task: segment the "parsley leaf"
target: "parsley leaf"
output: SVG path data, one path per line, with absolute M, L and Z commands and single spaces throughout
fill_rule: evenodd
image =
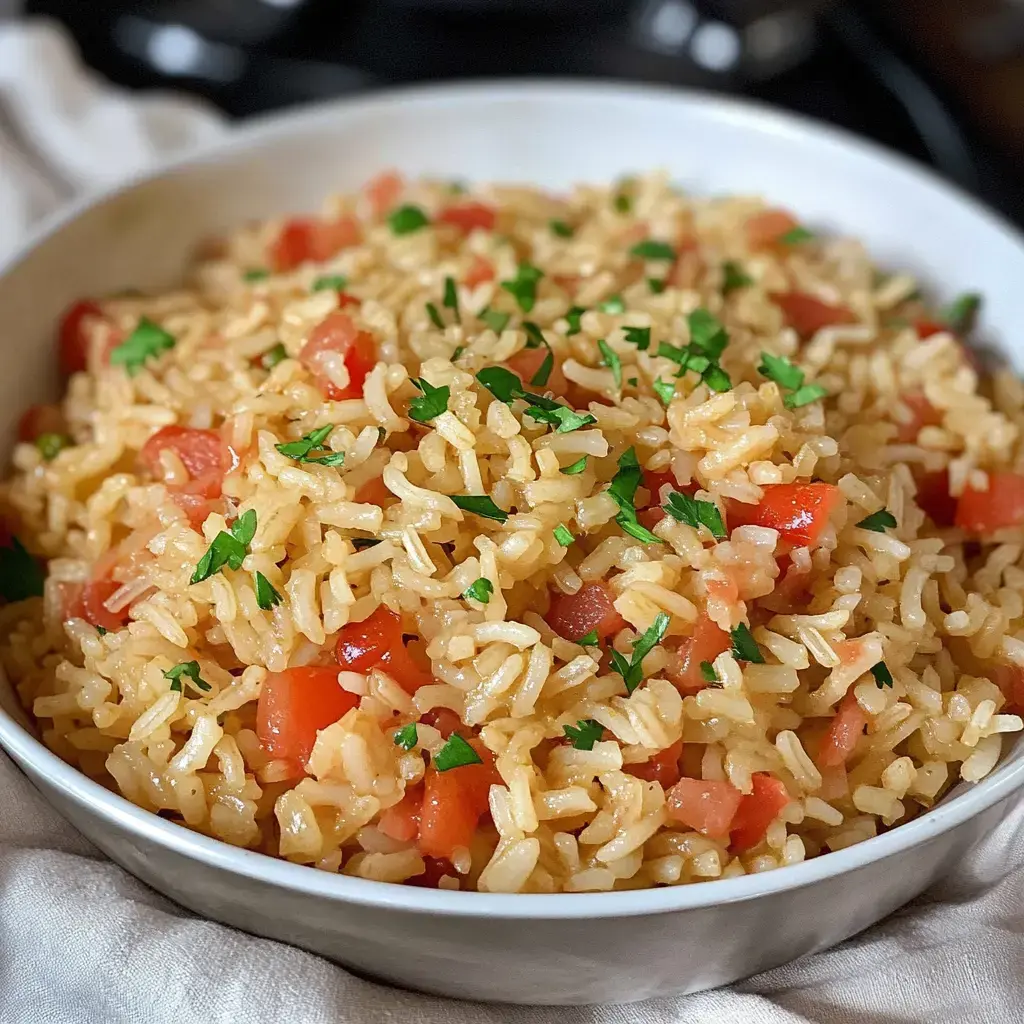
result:
M 709 684 L 713 684 L 719 682 L 713 664 L 709 661 L 702 661 L 699 666 L 702 679 Z
M 176 341 L 173 335 L 143 316 L 128 338 L 111 351 L 109 361 L 111 365 L 124 365 L 129 375 L 133 376 L 142 369 L 148 359 L 157 357 L 163 352 L 174 348 Z
M 575 641 L 579 645 L 585 647 L 598 647 L 599 643 L 596 628 L 590 631 Z
M 794 246 L 799 245 L 814 239 L 815 237 L 814 233 L 802 226 L 798 226 L 789 230 L 777 237 L 777 243 L 788 246 Z
M 663 404 L 667 407 L 670 403 L 675 393 L 675 382 L 657 379 L 651 384 L 654 390 Z
M 346 277 L 342 275 L 323 275 L 314 280 L 311 287 L 311 291 L 315 292 L 323 290 L 329 290 L 340 291 L 344 289 L 348 282 Z
M 478 318 L 489 328 L 499 335 L 507 326 L 511 318 L 510 314 L 486 308 L 478 314 Z
M 255 574 L 255 589 L 258 606 L 264 610 L 269 610 L 282 602 L 282 596 L 276 590 L 264 574 L 258 571 Z
M 666 281 L 661 279 L 652 278 L 648 278 L 647 282 L 649 289 L 652 294 L 661 294 L 665 291 L 666 285 Z
M 524 391 L 520 377 L 502 367 L 494 366 L 485 368 L 476 375 L 479 382 L 497 399 L 508 404 L 517 399 L 523 399 L 530 405 L 525 414 L 538 421 L 554 425 L 557 433 L 567 433 L 596 422 L 595 418 L 589 414 L 581 414 L 551 399 Z
M 598 304 L 598 309 L 609 314 L 617 315 L 625 312 L 625 304 L 621 295 L 614 295 Z
M 107 635 L 108 631 L 107 629 L 101 626 L 96 626 L 97 633 L 100 637 Z
M 671 261 L 676 258 L 675 249 L 670 244 L 652 239 L 639 242 L 630 249 L 630 255 L 643 259 L 653 261 L 657 260 Z
M 761 363 L 758 367 L 758 372 L 763 376 L 777 383 L 783 388 L 793 391 L 798 391 L 804 384 L 804 372 L 791 363 L 789 359 L 783 356 L 776 356 L 762 350 L 761 357 Z
M 522 382 L 516 374 L 500 366 L 491 366 L 483 369 L 476 374 L 477 380 L 498 400 L 508 404 L 523 395 Z
M 439 387 L 434 387 L 423 378 L 412 378 L 410 382 L 422 392 L 422 396 L 411 399 L 409 405 L 408 416 L 412 419 L 422 423 L 428 422 L 447 410 L 448 403 L 450 396 L 450 387 L 446 385 Z
M 602 356 L 601 365 L 605 366 L 611 369 L 614 383 L 617 389 L 622 387 L 622 366 L 620 357 L 613 351 L 604 339 L 600 339 L 597 344 Z
M 722 323 L 712 314 L 704 308 L 699 308 L 687 315 L 691 344 L 695 345 L 713 362 L 717 361 L 728 344 L 729 337 Z
M 444 289 L 442 303 L 443 306 L 452 310 L 455 322 L 461 324 L 461 316 L 459 310 L 457 289 L 455 281 L 451 276 L 446 276 L 444 283 Z
M 721 514 L 718 508 L 713 502 L 695 499 L 681 492 L 674 491 L 669 494 L 668 499 L 663 507 L 665 511 L 678 521 L 685 523 L 696 529 L 704 525 L 716 539 L 724 539 L 727 534 Z
M 329 450 L 324 443 L 334 429 L 334 424 L 327 424 L 307 434 L 297 441 L 283 443 L 275 446 L 276 450 L 287 457 L 301 463 L 312 463 L 328 466 L 339 466 L 343 464 L 345 456 L 344 452 L 334 452 Z M 312 456 L 319 453 L 327 453 L 322 457 L 316 458 Z
M 585 307 L 573 306 L 566 312 L 565 317 L 568 324 L 568 329 L 565 337 L 569 337 L 581 332 L 581 317 L 586 311 Z
M 651 335 L 651 327 L 644 327 L 628 326 L 623 328 L 624 339 L 628 342 L 637 346 L 638 350 L 643 351 L 648 349 L 650 345 Z
M 573 228 L 563 220 L 557 219 L 551 219 L 549 222 L 549 227 L 552 233 L 559 237 L 566 238 L 571 238 L 573 235 Z
M 524 321 L 522 326 L 527 335 L 527 349 L 535 349 L 542 346 L 546 348 L 547 352 L 542 362 L 530 380 L 532 386 L 542 387 L 547 384 L 554 366 L 554 357 L 550 346 L 538 325 L 530 321 Z
M 623 531 L 643 543 L 661 543 L 660 539 L 649 530 L 638 522 L 634 501 L 636 491 L 642 478 L 642 473 L 633 448 L 629 447 L 618 460 L 618 469 L 609 486 L 608 493 L 619 506 L 620 511 L 614 519 Z
M 523 396 L 531 405 L 524 413 L 535 420 L 557 426 L 555 433 L 568 433 L 597 422 L 595 417 L 589 413 L 583 414 L 577 412 L 566 406 L 554 402 L 551 407 L 541 406 L 532 400 L 538 397 L 527 394 Z
M 613 206 L 616 211 L 623 214 L 630 212 L 632 205 L 632 199 L 628 194 L 620 192 L 613 198 Z
M 0 596 L 10 602 L 17 602 L 43 594 L 44 575 L 41 567 L 34 557 L 27 551 L 18 538 L 14 535 L 8 545 L 0 546 Z
M 702 374 L 702 378 L 705 384 L 713 391 L 720 393 L 725 392 L 730 390 L 732 386 L 731 380 L 726 372 L 717 364 L 711 364 Z
M 244 281 L 249 282 L 257 282 L 265 279 L 269 277 L 269 272 L 268 268 L 258 267 L 246 270 L 242 276 Z
M 439 329 L 444 330 L 446 325 L 442 317 L 435 304 L 431 302 L 426 302 L 425 307 L 426 311 L 432 323 Z
M 761 664 L 765 664 L 765 659 L 747 626 L 741 622 L 730 634 L 732 642 L 732 653 L 736 660 Z
M 36 438 L 35 444 L 42 457 L 46 461 L 52 461 L 60 451 L 72 444 L 71 439 L 65 435 L 54 433 L 43 433 Z
M 969 331 L 973 325 L 982 302 L 982 295 L 975 293 L 965 293 L 957 298 L 940 312 L 940 318 L 943 323 L 956 333 L 963 333 Z
M 883 660 L 871 667 L 870 671 L 876 682 L 876 686 L 880 689 L 887 687 L 893 687 L 894 681 L 890 671 Z
M 784 402 L 785 408 L 796 409 L 828 396 L 827 389 L 818 384 L 806 384 L 785 398 Z
M 513 296 L 522 311 L 528 313 L 533 309 L 536 299 L 537 284 L 544 275 L 539 269 L 527 263 L 518 264 L 516 275 L 513 279 L 501 282 L 501 288 Z
M 418 741 L 417 725 L 414 721 L 396 731 L 393 736 L 393 740 L 394 744 L 407 751 L 411 750 L 417 745 Z
M 236 571 L 240 569 L 247 553 L 247 549 L 255 534 L 257 525 L 256 511 L 249 508 L 230 525 L 229 532 L 223 531 L 219 532 L 198 564 L 190 580 L 190 584 L 200 583 L 220 571 L 226 566 Z
M 897 519 L 889 512 L 884 508 L 869 515 L 855 524 L 857 527 L 874 532 L 883 533 L 888 528 L 893 528 L 897 526 Z
M 456 347 L 450 358 L 450 362 L 455 363 L 461 356 L 465 350 L 465 346 L 460 346 Z
M 652 624 L 633 644 L 633 653 L 631 659 L 627 662 L 624 656 L 614 649 L 609 652 L 613 670 L 622 676 L 628 693 L 632 694 L 642 681 L 642 661 L 662 640 L 670 622 L 670 615 L 661 611 Z
M 260 359 L 260 363 L 263 368 L 268 371 L 272 369 L 287 357 L 287 353 L 283 344 L 279 343 L 261 355 Z
M 603 734 L 603 728 L 596 720 L 589 719 L 578 721 L 576 726 L 564 725 L 563 730 L 565 735 L 575 749 L 591 751 L 595 743 L 600 740 Z
M 725 261 L 722 266 L 723 276 L 722 293 L 727 295 L 734 291 L 754 284 L 754 280 L 745 272 L 741 264 L 735 261 Z
M 414 205 L 404 205 L 395 209 L 388 215 L 387 220 L 394 235 L 400 236 L 418 231 L 430 223 L 429 219 L 422 209 Z
M 211 685 L 201 678 L 199 662 L 193 661 L 180 663 L 163 673 L 164 678 L 172 681 L 171 689 L 182 693 L 182 677 L 190 678 L 195 686 L 204 692 L 212 689 Z
M 573 533 L 563 524 L 558 524 L 554 530 L 553 534 L 555 539 L 561 546 L 566 547 L 570 546 L 574 541 Z
M 482 577 L 474 581 L 461 595 L 465 598 L 475 600 L 483 604 L 487 604 L 493 591 L 493 585 L 489 579 Z
M 489 496 L 483 495 L 478 496 L 470 495 L 451 495 L 452 501 L 461 509 L 484 518 L 491 519 L 503 523 L 507 521 L 509 513 L 497 506 Z
M 588 456 L 584 455 L 578 460 L 567 466 L 560 469 L 560 473 L 564 475 L 576 475 L 584 471 L 587 465 Z
M 435 769 L 439 772 L 444 772 L 462 766 L 483 763 L 479 755 L 467 741 L 457 733 L 453 733 L 442 748 L 433 755 L 432 762 Z

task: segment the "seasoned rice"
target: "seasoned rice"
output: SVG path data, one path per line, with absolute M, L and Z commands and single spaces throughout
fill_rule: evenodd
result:
M 1006 734 L 1021 731 L 1024 696 L 1024 476 L 1016 501 L 1001 496 L 1023 468 L 1024 387 L 1007 373 L 984 377 L 966 344 L 968 301 L 945 323 L 924 307 L 912 277 L 879 271 L 856 240 L 815 237 L 756 198 L 693 199 L 657 175 L 555 195 L 524 187 L 482 186 L 469 197 L 448 184 L 383 176 L 358 194 L 332 198 L 319 218 L 260 224 L 207 247 L 180 289 L 160 295 L 121 294 L 80 307 L 63 323 L 62 353 L 72 373 L 60 407 L 30 411 L 2 499 L 15 540 L 5 550 L 1 661 L 48 747 L 103 785 L 185 827 L 273 856 L 363 878 L 500 892 L 584 892 L 683 884 L 782 867 L 862 841 L 920 815 L 960 781 L 978 782 L 998 764 Z M 353 641 L 381 621 L 397 623 L 387 658 L 369 640 Z M 241 552 L 211 570 L 207 553 L 233 545 Z M 302 720 L 309 736 L 300 758 L 291 742 Z M 45 566 L 44 583 L 20 545 Z

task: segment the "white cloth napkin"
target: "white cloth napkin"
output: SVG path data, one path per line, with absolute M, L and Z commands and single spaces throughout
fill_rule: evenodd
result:
M 789 1024 L 808 1021 L 820 1024 L 1005 1024 L 1024 1020 L 1024 807 L 1020 807 L 950 879 L 908 908 L 863 935 L 831 950 L 724 990 L 627 1006 L 539 1008 L 479 1005 L 420 996 L 364 981 L 313 955 L 202 920 L 164 899 L 109 862 L 51 810 L 9 760 L 0 754 L 0 1021 L 16 1024 L 328 1024 L 701 1024 Z M 181 98 L 127 96 L 84 72 L 63 35 L 50 25 L 0 25 L 0 257 L 34 220 L 81 190 L 95 188 L 168 155 L 209 140 L 224 129 L 219 118 L 197 103 Z

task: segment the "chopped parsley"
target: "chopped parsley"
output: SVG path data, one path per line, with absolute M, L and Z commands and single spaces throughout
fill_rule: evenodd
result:
M 552 233 L 561 238 L 571 238 L 573 235 L 573 228 L 563 220 L 557 219 L 551 219 L 549 222 L 549 227 Z
M 575 641 L 579 645 L 583 647 L 595 647 L 599 646 L 598 637 L 596 627 Z
M 556 433 L 568 433 L 597 422 L 595 417 L 589 413 L 581 414 L 564 405 L 554 402 L 549 406 L 541 405 L 534 400 L 541 396 L 523 395 L 530 404 L 525 414 L 538 421 L 554 425 Z
M 436 388 L 423 378 L 412 378 L 410 382 L 421 391 L 422 395 L 411 399 L 409 405 L 408 416 L 412 419 L 422 423 L 428 422 L 447 410 L 450 393 L 450 387 L 446 385 Z
M 702 379 L 709 389 L 717 393 L 722 393 L 730 390 L 732 386 L 731 380 L 726 372 L 718 364 L 711 364 L 702 374 Z
M 456 283 L 453 277 L 447 276 L 444 282 L 444 289 L 442 303 L 444 307 L 452 310 L 454 319 L 456 323 L 461 323 L 461 316 L 459 311 L 457 290 Z
M 650 346 L 651 334 L 651 327 L 646 327 L 628 326 L 623 328 L 623 332 L 624 338 L 628 343 L 633 344 L 641 351 L 647 350 Z
M 530 405 L 525 414 L 538 421 L 556 425 L 556 433 L 567 433 L 596 422 L 595 418 L 589 414 L 580 414 L 552 399 L 524 391 L 520 377 L 502 367 L 494 366 L 483 369 L 476 375 L 479 382 L 497 399 L 507 404 L 516 399 L 523 399 Z
M 534 349 L 544 346 L 547 350 L 544 359 L 530 380 L 532 386 L 542 387 L 547 384 L 554 366 L 554 357 L 550 346 L 538 325 L 530 321 L 524 321 L 522 326 L 527 335 L 527 349 Z
M 487 578 L 481 577 L 476 580 L 463 592 L 462 596 L 467 599 L 473 599 L 483 604 L 487 604 L 494 589 L 491 581 Z
M 282 602 L 282 596 L 276 590 L 264 574 L 258 571 L 255 574 L 255 590 L 258 606 L 264 610 L 269 610 Z
M 723 324 L 712 314 L 704 308 L 699 308 L 687 315 L 691 343 L 701 350 L 707 358 L 714 362 L 718 360 L 728 344 L 729 340 L 728 334 Z
M 236 519 L 229 528 L 229 532 L 223 531 L 219 532 L 198 564 L 190 580 L 190 584 L 202 582 L 223 569 L 226 566 L 237 571 L 241 567 L 257 528 L 257 516 L 254 509 L 249 509 Z
M 503 523 L 507 521 L 509 514 L 494 503 L 490 497 L 485 495 L 452 495 L 451 499 L 460 509 L 474 514 L 483 518 L 490 519 Z
M 465 346 L 459 346 L 456 347 L 449 360 L 453 363 L 457 361 L 465 351 Z
M 587 465 L 588 456 L 584 455 L 579 459 L 571 464 L 560 469 L 560 473 L 564 475 L 576 475 L 584 471 Z
M 533 309 L 536 299 L 537 284 L 544 275 L 539 269 L 527 263 L 518 264 L 515 278 L 501 282 L 501 288 L 513 296 L 522 311 L 528 313 Z
M 616 211 L 624 214 L 629 213 L 632 207 L 632 200 L 630 196 L 623 192 L 619 192 L 613 199 L 613 206 Z
M 894 681 L 891 673 L 884 661 L 880 661 L 871 668 L 870 671 L 876 682 L 876 686 L 880 689 L 887 687 L 893 688 Z
M 730 632 L 732 644 L 732 655 L 739 661 L 750 662 L 758 664 L 764 664 L 765 660 L 758 645 L 747 626 L 742 622 Z
M 660 539 L 649 530 L 638 522 L 634 501 L 635 494 L 642 478 L 642 473 L 633 447 L 629 447 L 618 459 L 618 471 L 609 485 L 608 492 L 620 509 L 614 520 L 624 532 L 644 543 L 661 543 Z
M 486 308 L 478 314 L 478 319 L 497 334 L 500 334 L 507 326 L 511 318 L 510 314 Z
M 107 629 L 101 626 L 96 626 L 96 630 L 98 635 L 102 637 L 103 636 L 107 635 L 108 631 Z
M 165 679 L 171 680 L 171 689 L 182 693 L 182 677 L 189 678 L 196 687 L 204 692 L 212 689 L 211 685 L 201 678 L 199 662 L 194 661 L 179 663 L 163 674 Z
M 897 519 L 886 509 L 884 508 L 869 515 L 860 521 L 856 523 L 857 527 L 874 532 L 883 533 L 888 528 L 893 528 L 897 526 Z
M 675 381 L 666 381 L 659 378 L 652 382 L 652 386 L 664 406 L 668 406 L 673 398 L 675 393 Z
M 765 377 L 777 383 L 782 388 L 790 392 L 784 399 L 785 408 L 796 409 L 827 396 L 827 390 L 819 384 L 804 384 L 805 376 L 803 371 L 784 356 L 778 356 L 762 351 L 758 372 Z
M 311 289 L 314 292 L 325 290 L 341 291 L 346 287 L 348 282 L 346 277 L 342 275 L 326 275 L 318 277 L 312 284 Z
M 628 662 L 621 653 L 613 649 L 609 652 L 613 670 L 622 676 L 628 694 L 632 694 L 642 681 L 642 660 L 662 640 L 670 622 L 670 616 L 662 611 L 657 616 L 654 622 L 633 644 L 633 654 Z
M 727 295 L 734 291 L 754 284 L 754 280 L 746 273 L 741 264 L 735 261 L 725 261 L 722 266 L 723 277 L 722 292 Z
M 0 547 L 0 594 L 7 602 L 16 602 L 43 595 L 44 574 L 38 562 L 25 548 L 17 536 L 11 538 L 10 544 Z
M 708 661 L 702 661 L 699 666 L 702 679 L 706 682 L 710 684 L 718 683 L 718 679 L 712 662 Z
M 265 279 L 269 277 L 269 269 L 261 267 L 257 267 L 246 270 L 242 276 L 244 281 L 249 282 L 257 282 Z
M 574 541 L 573 533 L 563 524 L 558 524 L 554 530 L 553 534 L 556 541 L 563 547 L 569 547 Z
M 52 461 L 60 451 L 72 444 L 71 439 L 65 435 L 57 433 L 43 433 L 36 438 L 35 444 L 42 457 L 46 461 Z
M 639 242 L 630 249 L 630 255 L 643 259 L 653 261 L 673 261 L 676 257 L 675 249 L 669 243 L 649 239 Z
M 807 384 L 784 398 L 784 405 L 790 409 L 796 409 L 828 396 L 827 389 L 817 384 Z
M 407 751 L 411 750 L 417 745 L 418 741 L 417 725 L 414 721 L 396 731 L 393 736 L 393 740 L 394 744 Z
M 664 279 L 648 278 L 647 280 L 648 288 L 652 294 L 662 294 L 665 290 L 666 286 L 666 282 Z
M 585 307 L 573 306 L 566 312 L 565 316 L 568 326 L 565 337 L 569 337 L 581 332 L 581 317 L 586 311 Z
M 601 365 L 605 366 L 611 369 L 614 383 L 617 389 L 622 387 L 622 366 L 620 357 L 613 351 L 604 339 L 600 339 L 597 344 L 602 356 Z
M 685 523 L 698 530 L 702 526 L 706 527 L 716 539 L 724 539 L 727 534 L 721 514 L 718 508 L 713 502 L 695 499 L 681 492 L 672 491 L 663 507 L 667 513 L 680 522 Z
M 510 405 L 514 399 L 522 397 L 524 393 L 520 378 L 511 371 L 499 366 L 491 366 L 483 369 L 476 374 L 477 379 L 496 399 Z
M 148 359 L 157 357 L 163 352 L 174 348 L 176 341 L 173 335 L 143 316 L 128 338 L 111 351 L 109 360 L 111 365 L 123 365 L 129 375 L 133 376 L 141 370 Z
M 388 223 L 394 235 L 405 235 L 418 231 L 430 223 L 429 219 L 422 209 L 414 205 L 403 205 L 393 210 L 387 217 Z
M 275 446 L 276 450 L 283 455 L 301 463 L 311 463 L 328 466 L 339 466 L 343 464 L 345 456 L 344 452 L 334 452 L 327 448 L 324 443 L 334 429 L 334 424 L 327 424 L 307 434 L 297 441 L 282 443 Z M 320 457 L 313 457 L 321 453 L 327 453 Z
M 639 377 L 634 376 L 627 379 L 626 383 L 633 387 L 639 387 Z
M 575 727 L 568 725 L 563 726 L 564 734 L 574 748 L 585 751 L 591 751 L 595 743 L 600 740 L 603 734 L 603 728 L 596 720 L 588 719 L 578 721 Z
M 435 304 L 431 302 L 426 302 L 425 307 L 426 311 L 432 323 L 439 329 L 444 330 L 446 325 L 442 317 Z
M 279 343 L 261 355 L 260 359 L 260 363 L 263 368 L 268 371 L 272 369 L 287 357 L 286 349 L 282 343 Z
M 801 226 L 797 226 L 779 235 L 777 241 L 778 243 L 787 246 L 795 246 L 803 244 L 814 239 L 815 237 L 814 233 L 806 228 Z
M 483 763 L 481 758 L 469 743 L 457 733 L 453 733 L 441 749 L 434 754 L 432 760 L 434 768 L 439 772 L 444 772 L 462 766 Z
M 940 318 L 943 323 L 956 333 L 964 333 L 972 329 L 982 302 L 982 295 L 975 293 L 965 293 L 957 298 L 940 312 Z
M 625 313 L 625 304 L 621 295 L 614 295 L 598 304 L 598 309 L 606 313 L 614 315 Z

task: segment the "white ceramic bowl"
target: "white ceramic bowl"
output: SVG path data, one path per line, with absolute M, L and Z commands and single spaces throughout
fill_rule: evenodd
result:
M 984 332 L 1020 363 L 1024 317 L 1024 240 L 982 207 L 903 159 L 823 126 L 734 101 L 644 88 L 538 83 L 429 88 L 343 102 L 253 124 L 214 150 L 75 208 L 43 230 L 0 276 L 0 354 L 10 370 L 0 377 L 0 437 L 9 438 L 20 409 L 54 391 L 53 325 L 61 309 L 77 296 L 174 284 L 193 245 L 203 236 L 267 214 L 315 208 L 330 191 L 356 187 L 382 168 L 471 179 L 519 179 L 556 187 L 664 166 L 696 192 L 765 193 L 812 224 L 861 236 L 881 261 L 908 268 L 946 295 L 972 287 L 985 292 Z M 528 1003 L 617 1002 L 717 986 L 839 942 L 883 917 L 925 889 L 991 829 L 1024 783 L 1024 742 L 981 785 L 956 791 L 923 817 L 866 843 L 779 871 L 711 883 L 633 892 L 573 895 L 490 895 L 394 886 L 332 875 L 233 848 L 147 813 L 85 778 L 45 749 L 25 726 L 8 685 L 1 682 L 0 741 L 52 804 L 103 851 L 145 882 L 202 915 L 315 951 L 363 973 L 413 988 L 467 998 Z

